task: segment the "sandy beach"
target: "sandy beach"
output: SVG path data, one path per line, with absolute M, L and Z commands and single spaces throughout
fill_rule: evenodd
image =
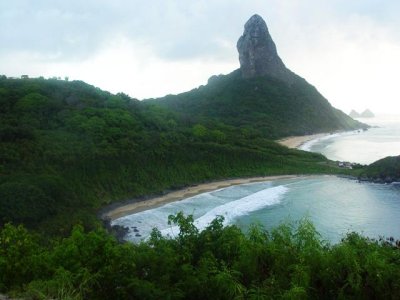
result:
M 102 214 L 102 218 L 105 219 L 114 220 L 127 215 L 146 210 L 161 206 L 167 203 L 181 200 L 203 193 L 231 186 L 236 185 L 254 182 L 270 181 L 280 179 L 296 178 L 300 176 L 298 175 L 283 175 L 279 176 L 268 176 L 264 177 L 242 178 L 218 181 L 191 186 L 180 190 L 170 192 L 164 195 L 155 197 L 148 199 L 134 199 L 125 204 L 122 204 L 116 207 L 108 209 Z M 317 134 L 301 136 L 292 136 L 276 141 L 280 144 L 292 148 L 297 148 L 311 140 L 320 138 L 330 134 L 326 133 L 320 133 L 322 134 Z
M 300 136 L 293 136 L 278 140 L 276 142 L 289 148 L 298 148 L 305 143 L 312 140 L 320 138 L 331 134 L 327 133 L 321 133 L 319 134 L 308 135 Z
M 145 200 L 129 203 L 109 210 L 102 214 L 102 218 L 111 220 L 111 221 L 124 216 L 153 208 L 158 207 L 164 204 L 185 199 L 199 194 L 223 188 L 235 185 L 256 182 L 269 181 L 283 179 L 296 178 L 301 176 L 299 175 L 282 175 L 280 176 L 268 176 L 264 177 L 242 178 L 219 181 L 196 185 L 168 193 L 164 195 Z

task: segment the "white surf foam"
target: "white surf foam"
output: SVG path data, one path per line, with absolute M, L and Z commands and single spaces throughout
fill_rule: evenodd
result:
M 200 230 L 202 230 L 208 226 L 212 220 L 213 220 L 218 216 L 224 216 L 224 225 L 231 223 L 235 219 L 239 217 L 261 209 L 267 206 L 275 205 L 280 203 L 282 197 L 289 189 L 284 186 L 278 186 L 276 187 L 268 188 L 239 199 L 216 207 L 206 213 L 194 221 L 195 226 Z M 179 232 L 178 226 L 174 226 L 161 230 L 162 235 L 176 236 Z
M 351 131 L 339 133 L 332 134 L 318 138 L 311 140 L 301 145 L 301 146 L 297 148 L 304 151 L 311 151 L 312 146 L 313 146 L 318 143 L 324 141 L 334 138 L 342 136 L 354 135 L 360 133 L 359 129 L 354 131 Z

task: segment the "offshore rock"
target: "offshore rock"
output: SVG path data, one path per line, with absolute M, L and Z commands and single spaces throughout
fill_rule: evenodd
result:
M 350 117 L 355 118 L 359 118 L 360 116 L 360 114 L 356 111 L 354 109 L 352 110 L 351 111 L 349 115 Z
M 368 109 L 367 109 L 361 113 L 360 116 L 362 118 L 371 118 L 375 117 L 375 116 L 372 111 L 371 111 Z
M 251 78 L 266 75 L 277 78 L 291 84 L 298 78 L 294 73 L 287 69 L 277 53 L 276 47 L 269 33 L 266 23 L 259 15 L 255 14 L 247 21 L 244 27 L 244 32 L 237 42 L 237 49 L 239 53 L 240 68 L 243 78 Z

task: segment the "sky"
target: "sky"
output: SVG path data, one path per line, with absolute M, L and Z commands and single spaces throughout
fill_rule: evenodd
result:
M 205 84 L 211 75 L 226 74 L 240 67 L 235 43 L 243 32 L 244 24 L 255 12 L 263 17 L 285 65 L 317 88 L 333 105 L 347 113 L 352 109 L 362 111 L 368 108 L 377 113 L 400 113 L 400 91 L 398 82 L 400 66 L 400 1 L 396 0 L 202 0 L 45 0 L 0 0 L 0 73 L 10 77 L 18 77 L 22 75 L 69 78 L 69 80 L 81 80 L 114 93 L 122 92 L 139 99 L 156 97 L 183 92 Z

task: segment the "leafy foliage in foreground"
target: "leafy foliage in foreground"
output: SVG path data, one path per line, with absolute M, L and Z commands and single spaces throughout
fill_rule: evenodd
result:
M 171 222 L 179 225 L 180 233 L 172 239 L 162 237 L 159 231 L 154 230 L 149 240 L 138 245 L 128 243 L 120 244 L 102 230 L 85 233 L 82 227 L 76 226 L 69 237 L 42 245 L 37 236 L 30 234 L 21 226 L 6 225 L 0 233 L 0 292 L 11 291 L 35 299 L 239 299 L 398 299 L 400 295 L 400 250 L 389 243 L 373 241 L 352 232 L 338 244 L 331 245 L 321 240 L 311 223 L 304 219 L 296 226 L 284 224 L 269 232 L 260 227 L 252 227 L 246 235 L 234 226 L 222 227 L 222 217 L 217 218 L 204 230 L 199 232 L 193 224 L 193 217 L 180 214 L 170 217 Z
M 73 224 L 82 223 L 87 227 L 96 226 L 95 212 L 101 207 L 114 201 L 146 195 L 205 181 L 234 177 L 281 174 L 329 173 L 340 172 L 337 168 L 330 166 L 325 158 L 321 155 L 288 149 L 257 135 L 252 134 L 251 130 L 244 130 L 221 123 L 194 123 L 183 120 L 170 111 L 155 105 L 144 104 L 123 94 L 113 95 L 81 82 L 68 82 L 56 80 L 33 79 L 17 80 L 0 77 L 0 225 L 10 221 L 56 234 L 67 234 Z

